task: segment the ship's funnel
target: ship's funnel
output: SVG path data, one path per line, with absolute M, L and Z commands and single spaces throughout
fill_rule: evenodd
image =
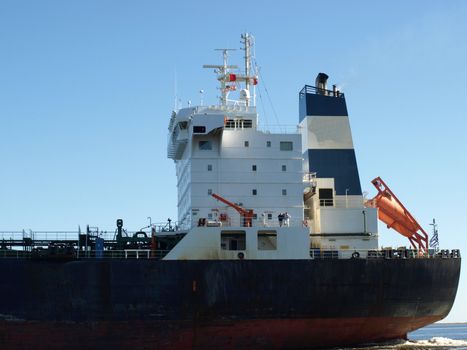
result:
M 315 83 L 316 88 L 318 89 L 318 93 L 323 94 L 325 94 L 326 87 L 327 81 L 329 77 L 327 74 L 323 73 L 319 73 L 316 78 Z
M 302 149 L 306 173 L 316 173 L 318 178 L 334 178 L 336 196 L 361 196 L 362 194 L 356 158 L 354 149 L 346 104 L 345 95 L 339 92 L 336 85 L 335 91 L 326 89 L 328 75 L 320 72 L 316 77 L 316 85 L 312 87 L 306 85 L 299 94 L 299 111 L 300 131 L 302 135 Z

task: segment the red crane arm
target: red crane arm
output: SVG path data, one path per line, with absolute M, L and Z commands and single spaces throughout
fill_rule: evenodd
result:
M 233 203 L 214 193 L 212 193 L 212 197 L 213 197 L 218 200 L 229 206 L 233 208 L 242 215 L 245 216 L 249 213 L 249 211 Z
M 212 193 L 212 197 L 220 201 L 236 210 L 240 215 L 241 217 L 241 222 L 242 226 L 247 227 L 251 227 L 254 214 L 254 211 L 251 209 L 246 209 L 241 207 L 236 204 L 231 202 L 220 196 L 214 193 Z

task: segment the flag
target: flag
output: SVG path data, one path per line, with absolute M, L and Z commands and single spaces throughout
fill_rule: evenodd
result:
M 431 248 L 433 248 L 438 249 L 439 247 L 438 232 L 439 231 L 435 230 L 432 237 L 431 238 L 429 243 Z
M 437 225 L 435 221 L 435 219 L 433 219 L 433 223 L 431 224 L 429 224 L 433 226 L 433 232 L 432 237 L 431 237 L 429 242 L 430 248 L 435 248 L 433 249 L 438 250 L 439 248 L 439 242 Z

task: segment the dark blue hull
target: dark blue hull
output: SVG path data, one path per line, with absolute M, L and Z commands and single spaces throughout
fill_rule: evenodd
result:
M 404 337 L 410 331 L 441 319 L 449 313 L 455 298 L 460 272 L 460 259 L 447 258 L 380 259 L 330 259 L 273 261 L 261 260 L 217 261 L 169 261 L 146 259 L 81 260 L 65 262 L 6 259 L 0 260 L 0 344 L 3 348 L 15 349 L 32 346 L 46 349 L 77 346 L 86 342 L 87 347 L 100 347 L 127 348 L 133 344 L 150 349 L 196 348 L 205 349 L 222 347 L 240 349 L 304 348 L 352 344 Z

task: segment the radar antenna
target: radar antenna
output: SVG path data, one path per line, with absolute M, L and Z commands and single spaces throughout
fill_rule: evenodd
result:
M 220 104 L 224 106 L 227 105 L 228 100 L 227 99 L 229 92 L 236 90 L 236 82 L 245 82 L 245 89 L 240 91 L 241 99 L 245 100 L 245 105 L 250 106 L 250 85 L 256 86 L 258 82 L 258 77 L 255 75 L 251 75 L 251 48 L 253 44 L 253 38 L 250 34 L 246 33 L 241 36 L 243 45 L 243 49 L 245 52 L 245 75 L 231 73 L 231 70 L 239 68 L 235 65 L 228 65 L 228 51 L 235 51 L 235 49 L 229 49 L 225 48 L 221 49 L 214 49 L 217 51 L 222 51 L 223 55 L 223 65 L 203 65 L 203 68 L 214 68 L 215 73 L 218 75 L 217 78 L 220 83 L 221 96 L 220 97 Z
M 220 89 L 221 93 L 220 101 L 221 105 L 227 105 L 227 96 L 229 91 L 231 87 L 227 88 L 227 82 L 235 82 L 236 74 L 230 74 L 230 69 L 236 69 L 239 67 L 235 65 L 227 65 L 228 57 L 228 51 L 236 51 L 236 49 L 229 49 L 225 48 L 223 49 L 215 49 L 215 51 L 223 51 L 223 65 L 203 65 L 203 68 L 214 68 L 217 75 L 218 73 L 218 79 L 221 85 Z

